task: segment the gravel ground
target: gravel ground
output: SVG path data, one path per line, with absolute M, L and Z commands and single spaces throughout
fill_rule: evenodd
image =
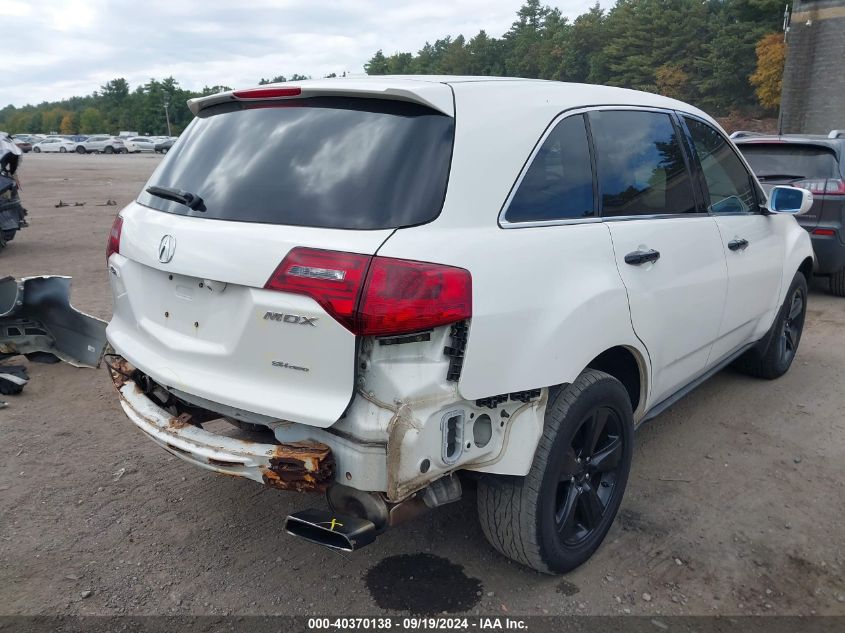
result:
M 620 514 L 603 546 L 589 563 L 565 577 L 554 578 L 530 572 L 496 554 L 486 543 L 476 520 L 473 490 L 461 501 L 388 533 L 364 550 L 345 556 L 287 537 L 281 528 L 288 512 L 323 503 L 316 497 L 273 491 L 250 482 L 199 471 L 152 445 L 123 416 L 105 370 L 85 370 L 63 365 L 30 364 L 31 384 L 0 413 L 0 614 L 367 614 L 444 611 L 472 614 L 845 614 L 845 496 L 841 493 L 845 472 L 845 300 L 813 291 L 805 332 L 795 364 L 789 374 L 776 382 L 757 381 L 727 369 L 638 432 L 633 469 Z M 25 159 L 21 175 L 31 224 L 0 255 L 0 273 L 13 275 L 62 274 L 74 276 L 74 306 L 107 319 L 111 308 L 104 260 L 105 240 L 115 212 L 133 197 L 161 158 L 148 155 L 119 156 L 29 155 Z M 54 208 L 59 200 L 86 206 Z M 97 206 L 112 198 L 119 206 Z

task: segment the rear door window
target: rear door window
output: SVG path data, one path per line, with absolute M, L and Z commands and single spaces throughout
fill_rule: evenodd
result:
M 147 183 L 137 202 L 160 211 L 223 220 L 344 229 L 382 229 L 427 223 L 439 215 L 445 195 L 454 135 L 454 119 L 423 106 L 406 102 L 356 98 L 322 97 L 263 104 L 227 103 L 203 109 Z M 203 211 L 149 194 L 146 190 L 149 186 L 177 189 L 201 198 Z
M 506 211 L 505 219 L 510 223 L 584 218 L 595 215 L 593 177 L 590 151 L 584 115 L 575 115 L 560 121 L 547 137 L 534 157 L 518 187 Z
M 641 111 L 601 111 L 590 113 L 590 125 L 595 144 L 599 186 L 601 194 L 602 217 L 687 214 L 697 211 L 691 178 L 677 132 L 670 116 L 664 113 Z

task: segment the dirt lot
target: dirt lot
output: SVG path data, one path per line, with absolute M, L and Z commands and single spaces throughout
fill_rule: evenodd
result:
M 341 555 L 285 536 L 282 527 L 287 513 L 322 501 L 200 471 L 160 450 L 133 428 L 121 412 L 105 370 L 83 370 L 64 365 L 30 365 L 31 383 L 0 415 L 0 614 L 368 614 L 439 611 L 491 614 L 845 614 L 845 418 L 845 302 L 815 290 L 798 358 L 789 375 L 769 383 L 726 370 L 638 433 L 633 470 L 620 516 L 593 561 L 562 579 L 538 575 L 506 560 L 487 546 L 475 518 L 475 494 L 382 536 L 375 544 L 352 555 Z M 54 273 L 74 276 L 74 305 L 106 319 L 111 310 L 104 259 L 106 236 L 117 207 L 96 205 L 113 198 L 121 207 L 135 195 L 160 158 L 152 156 L 27 155 L 21 173 L 31 223 L 0 256 L 0 273 L 20 276 Z M 54 208 L 59 199 L 86 206 Z

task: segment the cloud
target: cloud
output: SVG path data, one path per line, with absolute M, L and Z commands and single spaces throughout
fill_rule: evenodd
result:
M 498 37 L 510 27 L 521 4 L 520 0 L 381 0 L 366 2 L 347 0 L 211 0 L 43 0 L 37 3 L 20 0 L 0 0 L 0 14 L 6 35 L 17 38 L 13 47 L 5 46 L 14 58 L 4 66 L 0 92 L 0 106 L 52 101 L 93 92 L 110 79 L 123 76 L 133 88 L 153 77 L 174 76 L 184 88 L 199 89 L 206 85 L 251 86 L 260 78 L 297 73 L 319 77 L 332 72 L 363 73 L 363 65 L 378 48 L 389 54 L 400 51 L 418 51 L 424 43 L 447 35 L 471 37 L 482 29 Z M 594 0 L 570 0 L 555 3 L 566 16 L 574 17 L 588 9 Z M 610 6 L 611 0 L 602 0 L 602 6 Z

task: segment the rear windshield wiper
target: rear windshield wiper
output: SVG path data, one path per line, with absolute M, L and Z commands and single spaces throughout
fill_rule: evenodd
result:
M 787 180 L 791 181 L 800 180 L 806 177 L 802 175 L 782 174 L 768 174 L 760 175 L 758 174 L 757 176 L 759 180 Z
M 168 187 L 150 186 L 145 190 L 151 195 L 183 204 L 193 210 L 203 211 L 207 210 L 201 197 L 192 193 L 175 188 Z

